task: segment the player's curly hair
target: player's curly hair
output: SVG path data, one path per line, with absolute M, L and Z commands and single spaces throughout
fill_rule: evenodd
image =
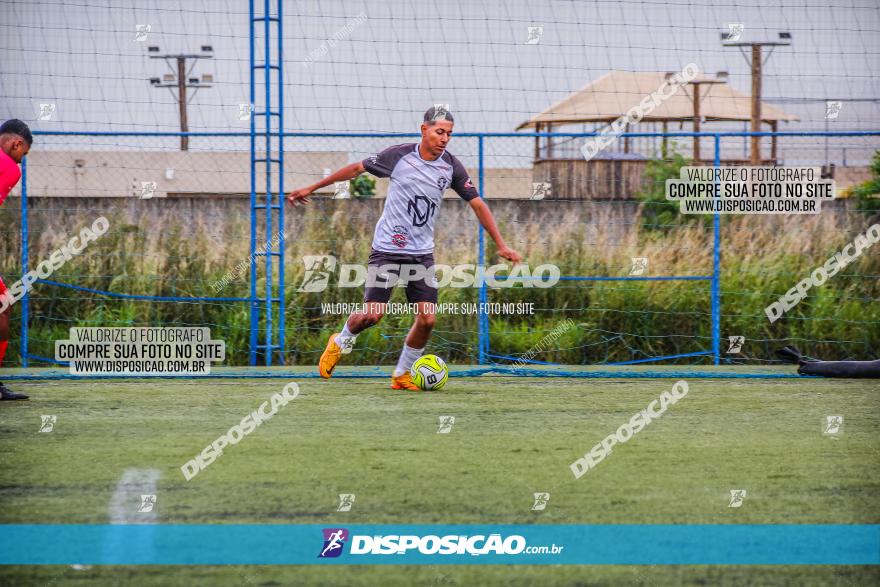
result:
M 19 136 L 26 141 L 29 146 L 33 144 L 33 137 L 28 125 L 24 122 L 18 119 L 9 119 L 0 126 L 0 135 L 7 134 L 14 134 Z

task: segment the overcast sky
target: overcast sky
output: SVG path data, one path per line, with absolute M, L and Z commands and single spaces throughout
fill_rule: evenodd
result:
M 748 64 L 737 49 L 722 47 L 718 33 L 730 23 L 742 23 L 749 38 L 776 39 L 779 31 L 791 31 L 793 46 L 777 48 L 764 65 L 764 96 L 803 121 L 782 126 L 782 130 L 825 129 L 825 99 L 843 99 L 844 107 L 831 129 L 880 129 L 880 104 L 875 99 L 880 97 L 880 6 L 879 0 L 832 0 L 640 1 L 456 0 L 440 2 L 315 0 L 284 3 L 284 112 L 286 129 L 321 132 L 415 132 L 422 113 L 432 103 L 448 103 L 455 114 L 457 132 L 512 132 L 518 124 L 613 69 L 633 71 L 674 71 L 693 61 L 705 72 L 730 71 L 730 84 L 747 95 L 750 91 Z M 194 52 L 204 43 L 214 47 L 214 59 L 197 61 L 192 74 L 213 73 L 215 87 L 198 91 L 189 105 L 190 131 L 245 131 L 249 124 L 239 120 L 239 103 L 248 103 L 248 4 L 242 0 L 153 0 L 142 2 L 83 0 L 52 2 L 3 0 L 0 9 L 0 118 L 21 117 L 40 130 L 178 131 L 177 103 L 169 90 L 152 88 L 147 79 L 168 72 L 163 61 L 147 59 L 147 45 L 158 45 L 163 53 Z M 57 104 L 50 121 L 36 120 L 41 103 Z M 526 44 L 529 27 L 544 27 L 538 44 Z M 150 25 L 145 42 L 135 41 L 137 24 Z

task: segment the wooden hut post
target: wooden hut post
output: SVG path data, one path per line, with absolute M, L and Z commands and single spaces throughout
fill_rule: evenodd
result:
M 540 158 L 540 136 L 535 136 L 535 142 L 534 161 L 538 161 Z M 540 133 L 541 124 L 536 122 L 535 132 Z
M 773 165 L 776 165 L 777 159 L 777 141 L 778 137 L 774 134 L 772 137 L 771 146 L 771 156 Z M 778 127 L 778 122 L 779 121 L 775 120 L 770 122 L 772 132 L 776 134 Z
M 666 120 L 663 120 L 662 125 L 662 129 L 663 135 L 661 145 L 661 158 L 665 160 L 667 158 L 668 148 L 668 139 L 666 135 L 668 132 L 668 124 Z

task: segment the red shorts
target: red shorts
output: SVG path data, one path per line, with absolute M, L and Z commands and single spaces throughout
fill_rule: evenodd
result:
M 6 286 L 5 285 L 2 280 L 2 277 L 0 277 L 0 295 L 4 294 L 7 290 Z

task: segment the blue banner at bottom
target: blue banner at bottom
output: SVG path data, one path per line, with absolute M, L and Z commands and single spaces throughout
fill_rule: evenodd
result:
M 0 525 L 0 564 L 41 565 L 63 564 L 114 565 L 222 565 L 385 564 L 493 564 L 650 565 L 734 564 L 742 565 L 880 565 L 880 525 L 343 525 L 137 525 Z

